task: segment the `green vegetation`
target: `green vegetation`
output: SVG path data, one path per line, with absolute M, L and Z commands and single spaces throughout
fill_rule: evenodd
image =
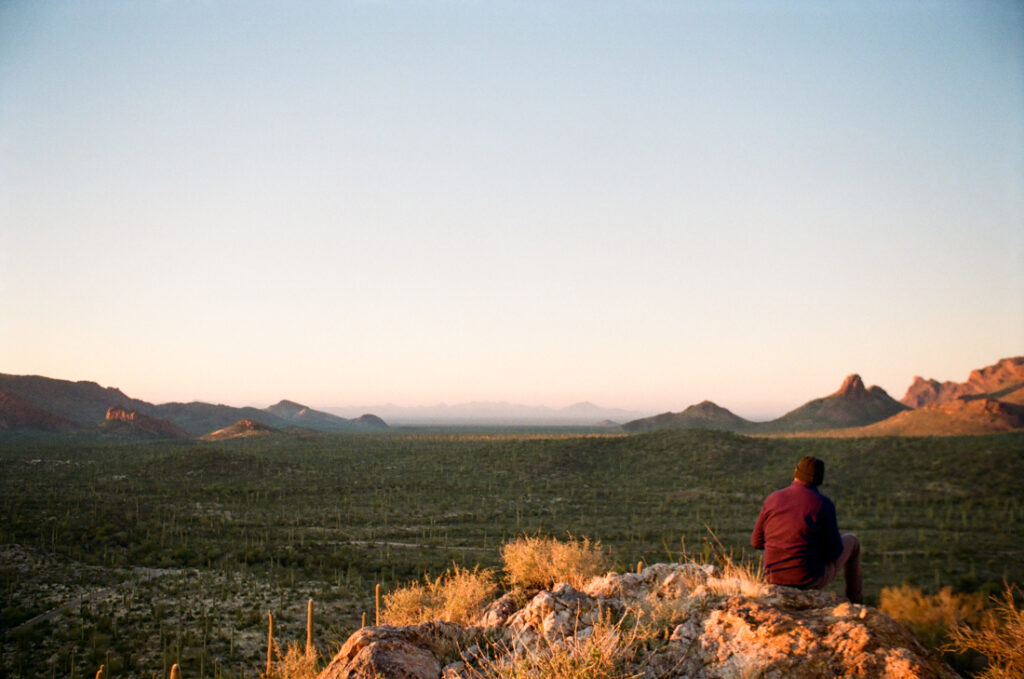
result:
M 93 676 L 102 663 L 110 676 L 167 676 L 172 664 L 180 663 L 184 677 L 257 676 L 266 664 L 266 610 L 274 610 L 277 643 L 303 639 L 307 598 L 317 600 L 317 651 L 326 658 L 373 607 L 374 583 L 383 583 L 385 592 L 450 568 L 498 567 L 501 544 L 520 536 L 585 536 L 600 542 L 615 569 L 632 570 L 638 561 L 652 562 L 707 555 L 707 525 L 737 558 L 750 562 L 760 555 L 748 547 L 749 534 L 765 494 L 789 482 L 794 463 L 807 453 L 828 462 L 824 491 L 836 501 L 841 528 L 861 536 L 869 602 L 877 602 L 881 587 L 908 584 L 935 593 L 948 584 L 958 593 L 1002 591 L 1002 581 L 1024 583 L 1024 434 L 956 438 L 814 439 L 760 439 L 719 432 L 690 430 L 623 436 L 544 431 L 531 434 L 433 431 L 211 442 L 124 442 L 66 437 L 9 438 L 0 442 L 0 624 L 5 632 L 1 677 Z M 23 622 L 74 600 L 47 620 L 24 626 Z

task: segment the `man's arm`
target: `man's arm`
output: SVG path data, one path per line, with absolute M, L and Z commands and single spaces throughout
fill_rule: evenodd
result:
M 752 547 L 758 550 L 762 550 L 765 546 L 764 533 L 764 524 L 766 512 L 763 505 L 751 536 L 751 543 Z
M 841 535 L 838 528 L 836 513 L 834 505 L 831 501 L 826 501 L 822 509 L 820 517 L 824 554 L 826 563 L 834 561 L 842 554 L 843 548 Z

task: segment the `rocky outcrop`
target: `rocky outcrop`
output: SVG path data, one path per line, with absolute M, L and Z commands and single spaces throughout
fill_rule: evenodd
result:
M 905 405 L 912 408 L 918 408 L 936 404 L 946 403 L 961 399 L 994 398 L 1019 403 L 1024 390 L 1024 357 L 1003 358 L 995 364 L 984 368 L 973 370 L 965 382 L 957 383 L 949 381 L 941 382 L 916 376 L 901 401 Z
M 319 679 L 354 679 L 358 677 L 372 677 L 402 679 L 436 679 L 441 676 L 442 667 L 439 659 L 456 657 L 462 649 L 468 649 L 480 635 L 480 629 L 466 629 L 451 623 L 437 621 L 406 627 L 382 626 L 363 628 L 351 636 L 320 675 Z
M 108 408 L 105 419 L 100 428 L 107 433 L 130 435 L 159 438 L 189 438 L 191 434 L 169 421 L 145 415 L 135 410 L 129 410 L 119 405 Z
M 960 399 L 943 403 L 937 403 L 902 412 L 881 422 L 863 427 L 853 428 L 826 433 L 830 435 L 847 437 L 868 436 L 951 436 L 988 434 L 1004 432 L 1024 427 L 1024 406 L 988 398 Z
M 743 577 L 730 577 L 714 567 L 690 564 L 652 564 L 638 573 L 608 574 L 594 579 L 578 590 L 564 583 L 529 597 L 506 595 L 483 613 L 477 627 L 464 628 L 440 621 L 407 627 L 374 627 L 361 629 L 349 639 L 318 679 L 400 678 L 405 679 L 464 679 L 492 676 L 496 668 L 543 664 L 545 658 L 575 653 L 590 659 L 613 649 L 614 676 L 716 679 L 751 676 L 803 679 L 831 677 L 888 677 L 896 679 L 953 679 L 958 675 L 931 654 L 907 629 L 871 607 L 843 602 L 833 593 L 773 586 Z M 512 613 L 515 601 L 526 602 Z
M 952 401 L 962 394 L 962 385 L 950 381 L 942 382 L 932 379 L 925 379 L 919 376 L 915 376 L 914 380 L 901 400 L 903 404 L 911 408 L 919 408 L 934 404 Z

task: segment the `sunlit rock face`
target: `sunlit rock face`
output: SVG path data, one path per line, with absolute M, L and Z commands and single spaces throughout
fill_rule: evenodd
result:
M 164 438 L 189 438 L 190 434 L 170 421 L 145 415 L 135 410 L 129 410 L 121 406 L 111 406 L 107 411 L 101 429 L 114 432 L 118 431 Z
M 318 679 L 400 678 L 405 679 L 477 679 L 497 674 L 496 668 L 517 664 L 524 668 L 554 656 L 589 658 L 609 652 L 616 667 L 614 676 L 719 679 L 756 676 L 778 678 L 872 677 L 951 679 L 959 676 L 930 653 L 908 630 L 874 608 L 845 602 L 833 593 L 773 586 L 739 575 L 729 576 L 714 566 L 691 564 L 654 564 L 637 573 L 611 573 L 595 578 L 578 590 L 564 583 L 543 591 L 506 594 L 484 610 L 476 626 L 464 627 L 440 621 L 405 627 L 366 627 L 352 636 Z
M 900 402 L 912 408 L 917 408 L 954 401 L 966 398 L 988 396 L 1019 404 L 1024 403 L 1024 357 L 1003 358 L 993 365 L 971 371 L 967 382 L 957 383 L 949 381 L 941 382 L 916 376 Z

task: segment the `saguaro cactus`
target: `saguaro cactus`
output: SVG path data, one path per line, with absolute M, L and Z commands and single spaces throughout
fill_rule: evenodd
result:
M 313 651 L 313 600 L 311 597 L 308 601 L 307 610 L 307 630 L 305 651 L 307 655 L 311 655 Z
M 381 586 L 378 582 L 375 587 L 375 625 L 380 626 L 380 614 L 381 592 Z
M 176 663 L 172 665 L 170 672 L 170 679 L 181 679 L 181 676 L 179 667 L 180 666 Z
M 273 641 L 273 616 L 272 611 L 268 610 L 268 636 L 267 653 L 266 676 L 270 676 L 272 669 Z

